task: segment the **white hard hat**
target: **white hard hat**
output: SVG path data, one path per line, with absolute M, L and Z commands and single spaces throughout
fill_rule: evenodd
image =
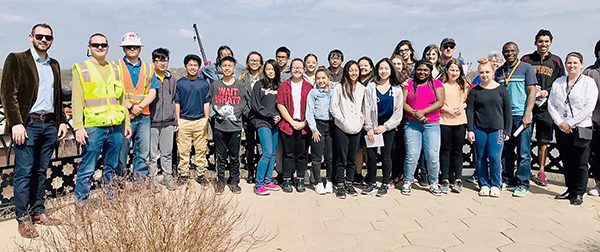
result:
M 141 40 L 141 39 L 137 33 L 133 32 L 127 32 L 123 37 L 121 42 L 120 47 L 129 46 L 139 46 L 143 47 L 144 45 Z

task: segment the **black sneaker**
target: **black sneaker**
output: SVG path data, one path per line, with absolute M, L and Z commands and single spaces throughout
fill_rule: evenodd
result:
M 377 189 L 377 188 L 376 184 L 372 183 L 368 184 L 362 191 L 361 194 L 364 195 L 369 195 L 376 191 Z
M 232 184 L 230 185 L 229 186 L 229 187 L 232 193 L 236 194 L 240 194 L 241 192 L 241 187 L 237 184 Z
M 353 184 L 350 183 L 346 184 L 346 189 L 347 193 L 351 195 L 352 196 L 358 196 L 358 193 L 352 185 Z
M 187 183 L 189 179 L 189 176 L 180 176 L 177 178 L 177 182 L 179 185 L 183 185 Z
M 249 170 L 248 175 L 246 179 L 246 183 L 249 184 L 254 184 L 255 182 L 254 172 L 252 171 L 250 171 Z
M 197 183 L 203 186 L 208 186 L 209 184 L 209 182 L 204 175 L 201 175 L 197 176 L 195 180 L 196 180 Z
M 216 183 L 216 187 L 215 190 L 216 194 L 221 195 L 224 191 L 225 187 L 225 183 L 221 181 L 219 181 Z
M 389 185 L 387 184 L 382 184 L 379 188 L 376 195 L 378 197 L 383 197 L 387 195 L 388 193 Z
M 288 193 L 292 193 L 293 191 L 291 179 L 284 179 L 281 187 L 283 192 Z
M 345 199 L 346 197 L 346 186 L 344 185 L 338 185 L 336 191 L 336 197 L 339 199 Z
M 296 181 L 295 186 L 296 190 L 298 193 L 302 193 L 306 191 L 306 188 L 304 183 L 304 179 L 300 178 L 299 177 Z
M 355 185 L 361 185 L 361 184 L 364 180 L 364 178 L 362 174 L 355 174 L 352 184 Z

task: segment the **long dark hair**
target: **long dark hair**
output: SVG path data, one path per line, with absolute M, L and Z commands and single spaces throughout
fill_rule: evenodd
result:
M 392 58 L 395 55 L 400 55 L 400 49 L 403 45 L 407 45 L 409 48 L 411 52 L 410 55 L 410 59 L 414 62 L 416 62 L 418 60 L 414 53 L 414 48 L 413 50 L 412 43 L 408 40 L 401 40 L 397 45 L 394 50 L 392 54 Z
M 468 80 L 465 75 L 464 70 L 461 63 L 456 59 L 452 59 L 446 64 L 444 72 L 440 80 L 441 82 L 446 83 L 449 81 L 448 70 L 452 65 L 456 65 L 459 68 L 460 74 L 457 80 L 456 81 L 459 85 L 461 92 L 465 93 L 468 89 L 470 86 L 470 84 Z
M 341 82 L 342 92 L 343 96 L 353 102 L 354 102 L 353 91 L 353 86 L 354 84 L 349 75 L 349 70 L 352 65 L 356 65 L 359 70 L 359 79 L 360 77 L 360 68 L 357 62 L 353 60 L 349 60 L 344 66 L 343 70 L 343 74 Z
M 265 62 L 263 66 L 263 70 L 262 87 L 266 89 L 278 90 L 281 80 L 280 81 L 281 72 L 276 60 L 272 59 L 270 59 Z M 275 72 L 275 77 L 272 79 L 267 78 L 266 69 L 267 64 L 271 65 L 273 68 Z
M 430 51 L 435 50 L 437 53 L 437 60 L 435 63 L 434 68 L 438 68 L 438 70 L 442 70 L 443 68 L 443 64 L 441 60 L 441 54 L 440 50 L 436 45 L 432 44 L 429 45 L 424 48 L 424 49 L 422 57 L 422 60 L 426 60 L 427 53 L 428 55 Z
M 389 65 L 390 69 L 390 75 L 389 80 L 391 85 L 394 86 L 398 86 L 402 84 L 406 79 L 406 78 L 403 74 L 399 73 L 395 67 L 394 66 L 392 61 L 388 58 L 383 58 L 375 65 L 374 72 L 375 72 L 374 77 L 374 81 L 378 84 L 381 80 L 379 72 L 379 68 L 381 64 L 381 63 L 385 62 Z
M 432 75 L 433 65 L 430 61 L 426 60 L 420 60 L 415 63 L 415 72 L 419 66 L 424 65 L 429 68 L 430 72 L 430 73 L 426 81 L 427 85 L 435 92 L 435 88 L 433 83 L 433 79 Z M 417 81 L 416 74 L 415 74 L 415 78 L 413 82 L 413 93 L 414 97 L 417 97 L 417 89 L 418 85 Z

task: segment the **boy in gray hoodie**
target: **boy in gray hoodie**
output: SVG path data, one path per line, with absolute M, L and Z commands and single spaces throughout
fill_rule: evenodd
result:
M 156 177 L 158 172 L 157 159 L 157 150 L 161 151 L 160 162 L 163 173 L 163 183 L 167 189 L 171 191 L 175 189 L 173 180 L 172 161 L 172 152 L 174 133 L 177 129 L 177 118 L 175 114 L 175 106 L 176 80 L 167 69 L 169 65 L 169 50 L 162 48 L 157 48 L 152 53 L 152 57 L 156 75 L 160 86 L 157 92 L 156 97 L 150 105 L 151 130 L 150 139 L 150 165 L 149 170 L 154 182 L 154 190 L 158 192 L 161 188 Z

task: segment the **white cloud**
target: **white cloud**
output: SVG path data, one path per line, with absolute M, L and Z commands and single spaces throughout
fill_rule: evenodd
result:
M 25 20 L 26 19 L 19 15 L 5 14 L 0 14 L 0 24 L 7 23 L 23 23 Z
M 192 38 L 196 36 L 194 31 L 192 30 L 182 28 L 178 30 L 175 33 L 176 36 L 182 38 Z

